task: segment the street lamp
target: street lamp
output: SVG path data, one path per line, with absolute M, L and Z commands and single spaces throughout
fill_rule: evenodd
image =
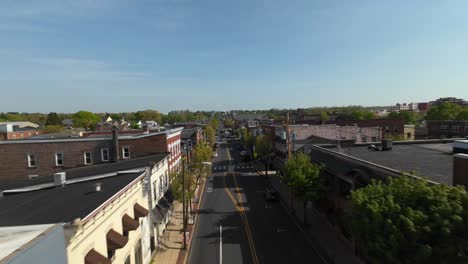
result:
M 187 237 L 187 212 L 186 207 L 187 207 L 186 203 L 185 194 L 186 190 L 185 185 L 185 178 L 186 176 L 185 171 L 189 169 L 191 167 L 198 164 L 207 165 L 209 165 L 208 166 L 212 164 L 211 162 L 199 162 L 192 164 L 185 164 L 185 160 L 183 160 L 183 165 L 182 184 L 182 190 L 183 220 L 183 247 L 184 251 L 186 248 L 187 240 L 186 235 Z

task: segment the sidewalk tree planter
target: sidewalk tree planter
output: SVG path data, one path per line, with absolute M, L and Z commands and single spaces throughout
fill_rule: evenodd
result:
M 304 220 L 304 224 L 307 225 L 306 210 L 308 202 L 316 202 L 321 196 L 324 188 L 320 174 L 324 167 L 310 162 L 310 157 L 306 154 L 298 151 L 292 158 L 287 161 L 285 168 L 286 173 L 285 180 L 293 195 L 303 201 Z

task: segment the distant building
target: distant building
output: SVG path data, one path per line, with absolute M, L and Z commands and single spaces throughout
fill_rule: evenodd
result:
M 385 138 L 385 136 L 399 136 L 403 135 L 404 131 L 404 119 L 390 119 L 381 119 L 359 120 L 336 120 L 336 124 L 340 126 L 353 126 L 355 125 L 362 128 L 369 127 L 379 127 L 381 132 L 381 138 Z
M 433 139 L 448 138 L 459 138 L 468 136 L 468 121 L 427 121 L 428 137 Z
M 443 97 L 445 98 L 440 98 L 434 101 L 432 101 L 431 100 L 430 105 L 437 106 L 447 102 L 459 105 L 463 107 L 468 107 L 468 101 L 466 101 L 463 99 L 452 97 Z
M 40 133 L 39 129 L 38 131 L 39 125 L 35 124 L 31 122 L 0 122 L 0 141 L 7 140 L 11 140 L 22 139 L 26 138 L 40 134 Z

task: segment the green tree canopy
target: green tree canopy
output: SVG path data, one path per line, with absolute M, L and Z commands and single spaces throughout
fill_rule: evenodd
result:
M 448 102 L 446 102 L 438 106 L 432 106 L 428 112 L 426 118 L 428 120 L 456 120 L 462 118 L 462 120 L 468 120 L 468 119 L 463 119 L 464 116 L 465 118 L 466 109 L 465 109 L 458 105 Z
M 264 135 L 260 135 L 255 138 L 255 152 L 258 154 L 259 158 L 265 157 L 266 155 L 270 154 L 273 150 L 273 146 L 270 137 Z
M 234 126 L 234 120 L 230 118 L 224 120 L 224 125 L 229 128 L 233 128 Z
M 429 184 L 426 180 L 411 179 L 405 176 L 390 178 L 387 184 L 380 181 L 373 181 L 367 186 L 351 192 L 352 211 L 351 222 L 353 236 L 357 243 L 358 248 L 368 257 L 371 263 L 468 263 L 468 193 L 461 187 L 453 187 L 442 184 L 437 185 Z
M 135 113 L 134 118 L 135 118 L 134 121 L 138 121 L 142 120 L 147 121 L 155 121 L 159 124 L 161 123 L 162 119 L 162 115 L 159 111 L 153 110 L 147 110 L 143 111 L 139 111 Z
M 303 152 L 295 153 L 292 158 L 287 161 L 285 166 L 286 176 L 285 180 L 292 193 L 303 201 L 304 211 L 304 223 L 307 224 L 305 207 L 309 201 L 317 201 L 321 196 L 323 189 L 323 183 L 320 176 L 323 166 L 312 163 L 309 156 Z
M 45 134 L 49 134 L 60 133 L 64 132 L 64 128 L 60 125 L 48 125 L 43 128 L 42 131 Z
M 403 119 L 405 120 L 405 124 L 413 124 L 411 125 L 418 123 L 420 116 L 416 113 L 412 111 L 401 111 L 399 112 L 391 112 L 388 116 L 388 118 Z
M 88 129 L 93 129 L 97 123 L 101 121 L 101 119 L 95 114 L 91 112 L 87 111 L 80 111 L 72 115 L 72 119 L 75 127 L 82 127 Z
M 61 121 L 62 121 L 58 114 L 54 112 L 52 112 L 48 114 L 45 126 L 54 126 L 61 125 Z
M 215 129 L 211 126 L 207 126 L 205 129 L 205 138 L 209 145 L 212 146 L 215 142 L 216 138 L 215 137 Z

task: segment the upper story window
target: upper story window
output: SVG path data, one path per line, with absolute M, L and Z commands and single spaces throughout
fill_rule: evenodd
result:
M 367 141 L 367 137 L 366 136 L 362 136 L 361 138 L 361 142 L 366 143 Z
M 442 132 L 448 132 L 448 125 L 441 125 L 441 128 Z
M 123 147 L 122 150 L 122 155 L 123 159 L 129 159 L 130 157 L 130 148 L 128 147 Z
M 92 164 L 92 159 L 91 152 L 85 152 L 84 155 L 84 164 L 87 165 Z
M 57 153 L 56 152 L 55 157 L 56 166 L 63 166 L 64 162 L 64 157 L 63 153 Z
M 29 154 L 27 155 L 28 159 L 28 167 L 36 167 L 36 156 L 33 154 Z
M 102 149 L 101 150 L 101 160 L 104 161 L 109 161 L 109 152 L 108 148 L 104 148 Z
M 452 126 L 452 132 L 456 133 L 460 132 L 459 131 L 460 126 Z

